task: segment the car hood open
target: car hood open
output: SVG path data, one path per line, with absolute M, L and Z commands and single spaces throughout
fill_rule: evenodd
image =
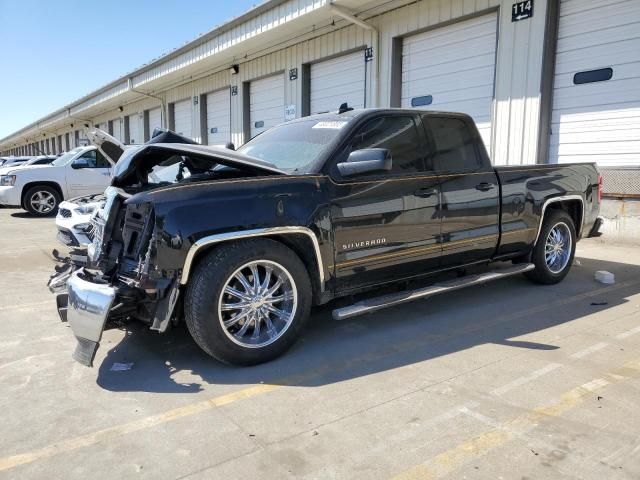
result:
M 87 132 L 87 137 L 92 144 L 96 146 L 101 153 L 102 153 L 112 166 L 115 166 L 126 149 L 130 148 L 112 136 L 102 130 L 95 128 L 97 129 L 92 129 Z
M 269 163 L 222 147 L 180 143 L 148 143 L 127 150 L 115 167 L 112 185 L 118 187 L 126 187 L 137 183 L 140 172 L 148 173 L 156 166 L 176 155 L 189 158 L 191 162 L 195 162 L 210 169 L 217 165 L 222 165 L 243 170 L 259 175 L 288 174 Z

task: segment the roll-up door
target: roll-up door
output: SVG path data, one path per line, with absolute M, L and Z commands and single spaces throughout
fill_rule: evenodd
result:
M 554 83 L 549 156 L 549 163 L 596 162 L 602 167 L 640 166 L 640 0 L 561 0 Z
M 498 22 L 496 13 L 491 13 L 482 16 L 403 38 L 401 102 L 402 106 L 444 111 L 461 112 L 470 115 L 476 123 L 489 153 L 490 149 Z
M 207 137 L 208 145 L 223 145 L 230 141 L 231 137 L 230 120 L 230 93 L 229 88 L 215 92 L 206 95 L 207 131 Z
M 284 121 L 284 74 L 279 74 L 266 78 L 250 82 L 249 94 L 250 98 L 250 132 L 251 138 L 267 129 Z
M 148 111 L 149 127 L 149 136 L 151 136 L 156 128 L 162 128 L 161 112 L 161 108 L 155 108 Z
M 192 124 L 191 105 L 191 101 L 188 99 L 174 103 L 174 128 L 175 132 L 186 137 L 192 138 Z
M 310 66 L 310 114 L 336 111 L 341 104 L 347 102 L 350 107 L 357 108 L 364 108 L 365 86 L 365 59 L 363 50 L 316 63 Z
M 129 116 L 129 120 L 128 124 L 129 130 L 129 144 L 139 144 L 143 143 L 142 135 L 141 137 L 140 133 L 141 131 L 139 121 L 139 114 L 134 114 Z
M 113 133 L 113 137 L 120 141 L 122 141 L 123 136 L 122 131 L 122 122 L 120 118 L 117 118 L 112 121 Z

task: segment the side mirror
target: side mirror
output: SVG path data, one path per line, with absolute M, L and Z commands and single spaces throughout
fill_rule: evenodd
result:
M 342 177 L 347 177 L 365 173 L 380 171 L 390 171 L 392 167 L 392 159 L 389 150 L 380 148 L 369 148 L 351 152 L 346 162 L 338 163 L 337 167 Z
M 84 158 L 77 158 L 70 166 L 74 169 L 80 169 L 89 168 L 90 166 L 88 160 Z

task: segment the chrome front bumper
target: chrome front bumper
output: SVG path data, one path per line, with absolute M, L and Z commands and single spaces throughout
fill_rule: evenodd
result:
M 83 269 L 71 273 L 66 283 L 67 293 L 59 293 L 57 301 L 59 312 L 62 319 L 66 318 L 78 342 L 72 357 L 80 363 L 87 366 L 92 366 L 95 355 L 112 306 L 116 296 L 116 289 L 109 285 L 90 282 L 82 277 L 86 275 Z M 64 300 L 63 296 L 67 296 L 67 301 Z M 61 308 L 65 310 L 63 315 Z

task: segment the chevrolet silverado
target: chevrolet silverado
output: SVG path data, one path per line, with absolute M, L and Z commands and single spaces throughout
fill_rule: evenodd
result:
M 559 283 L 570 270 L 578 239 L 599 234 L 600 178 L 593 163 L 493 167 L 472 119 L 462 114 L 393 109 L 342 109 L 338 112 L 301 118 L 272 128 L 235 150 L 184 143 L 152 143 L 125 150 L 116 166 L 104 204 L 92 217 L 94 237 L 87 250 L 88 263 L 60 268 L 50 281 L 62 320 L 68 321 L 78 341 L 74 359 L 91 366 L 105 326 L 131 318 L 147 323 L 151 330 L 162 332 L 183 321 L 197 344 L 214 358 L 236 365 L 254 365 L 275 358 L 291 346 L 304 329 L 312 306 L 369 291 L 369 297 L 334 309 L 334 319 L 343 319 L 416 299 L 521 273 L 536 283 Z M 400 285 L 401 290 L 370 296 L 389 284 Z M 108 142 L 97 145 L 108 155 Z M 485 269 L 469 275 L 468 270 L 480 266 Z

